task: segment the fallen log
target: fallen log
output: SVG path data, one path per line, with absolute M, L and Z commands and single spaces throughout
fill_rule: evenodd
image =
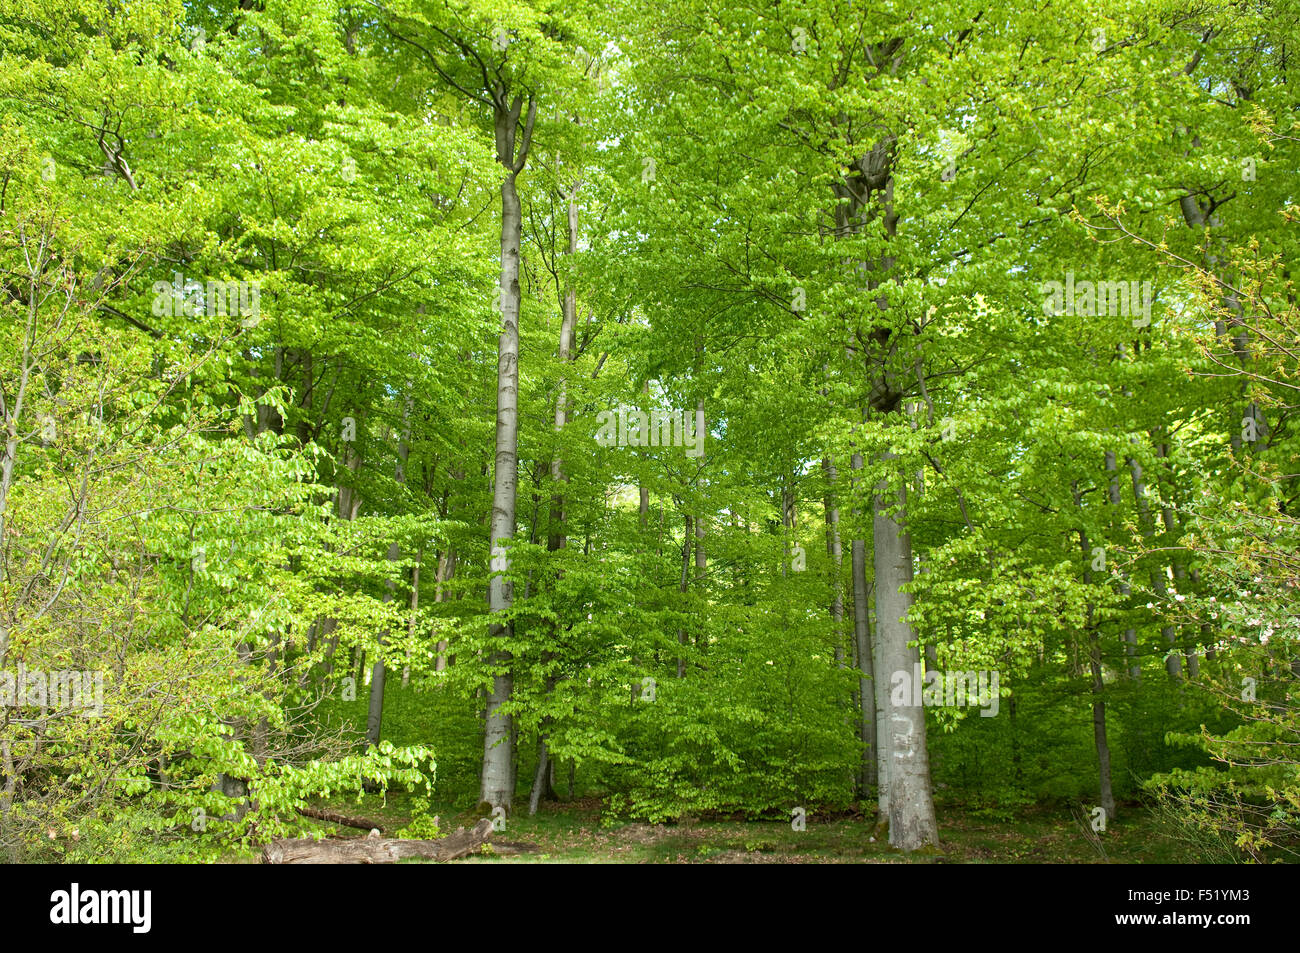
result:
M 385 839 L 374 836 L 363 838 L 314 840 L 310 838 L 278 839 L 267 845 L 262 852 L 262 864 L 379 864 L 414 858 L 445 862 L 469 855 L 487 842 L 492 832 L 492 821 L 484 817 L 470 830 L 460 828 L 443 838 L 428 840 Z
M 382 833 L 384 829 L 380 823 L 364 818 L 345 815 L 334 811 L 309 807 L 299 807 L 296 812 L 303 816 L 340 825 L 362 829 L 367 831 L 378 830 Z

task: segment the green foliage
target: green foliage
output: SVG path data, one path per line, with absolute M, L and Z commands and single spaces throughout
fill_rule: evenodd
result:
M 1049 16 L 1011 4 L 681 1 L 661 7 L 544 0 L 402 0 L 373 7 L 322 0 L 104 5 L 0 1 L 0 673 L 88 673 L 93 706 L 45 695 L 0 704 L 0 848 L 9 860 L 204 862 L 304 828 L 298 809 L 317 799 L 401 792 L 414 806 L 404 837 L 436 837 L 431 790 L 458 808 L 479 804 L 485 698 L 508 673 L 512 764 L 520 801 L 531 793 L 544 746 L 551 768 L 537 793 L 601 797 L 607 823 L 721 816 L 788 822 L 792 812 L 872 811 L 860 722 L 889 671 L 864 684 L 855 612 L 881 633 L 905 621 L 879 618 L 875 507 L 900 522 L 913 555 L 906 631 L 928 671 L 998 673 L 998 713 L 931 705 L 924 728 L 938 803 L 1006 824 L 1035 807 L 1097 802 L 1101 748 L 1124 813 L 1146 798 L 1201 857 L 1263 860 L 1291 856 L 1300 840 L 1297 573 L 1297 368 L 1295 70 L 1285 68 L 1298 19 L 1293 1 L 1198 6 L 1092 0 Z M 505 181 L 520 194 L 518 448 L 497 405 Z M 1052 308 L 1049 282 L 1150 283 L 1145 306 Z M 702 442 L 596 439 L 609 414 L 695 420 Z M 517 452 L 516 521 L 502 568 L 492 549 L 493 488 Z M 514 600 L 490 625 L 483 594 L 502 572 Z M 509 138 L 528 135 L 528 162 L 506 169 Z M 854 542 L 867 576 L 852 578 Z
M 429 813 L 429 797 L 413 797 L 411 801 L 411 821 L 397 833 L 399 837 L 414 839 L 435 839 L 441 836 L 439 823 L 437 817 Z

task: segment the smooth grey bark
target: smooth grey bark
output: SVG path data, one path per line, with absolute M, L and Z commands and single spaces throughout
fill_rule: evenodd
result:
M 1113 793 L 1110 754 L 1107 736 L 1106 709 L 1104 698 L 1104 685 L 1100 636 L 1097 630 L 1093 603 L 1087 603 L 1085 629 L 1088 644 L 1091 676 L 1092 708 L 1095 747 L 1098 759 L 1100 805 L 1108 822 L 1116 817 L 1116 811 Z M 1081 527 L 1078 532 L 1084 562 L 1083 579 L 1085 585 L 1091 585 L 1093 581 L 1091 566 L 1092 552 L 1086 531 Z M 1077 482 L 1072 486 L 1076 508 L 1082 511 L 1082 499 Z
M 368 744 L 372 747 L 377 746 L 380 740 L 386 676 L 386 662 L 384 654 L 390 632 L 386 629 L 379 634 L 375 660 L 372 664 L 366 735 Z M 408 399 L 404 411 L 403 431 L 399 439 L 395 472 L 396 482 L 400 485 L 405 484 L 405 472 L 409 451 L 409 435 L 407 430 L 412 402 Z M 396 592 L 396 581 L 391 574 L 385 581 L 385 590 L 382 601 L 385 605 L 395 600 Z M 393 565 L 400 560 L 400 545 L 394 540 L 389 546 L 386 558 Z
M 362 504 L 362 498 L 359 491 L 345 483 L 341 483 L 337 490 L 337 515 L 341 520 L 352 521 L 356 519 Z M 322 669 L 326 676 L 331 675 L 334 669 L 334 656 L 337 651 L 339 639 L 337 618 L 327 617 L 321 625 L 321 635 L 328 636 L 325 640 L 326 647 Z M 356 451 L 354 442 L 345 442 L 343 452 L 345 468 L 354 478 L 362 463 L 362 455 Z M 359 422 L 355 428 L 360 430 Z
M 700 515 L 695 518 L 694 525 L 695 542 L 694 547 L 695 584 L 698 597 L 703 598 L 707 573 L 707 561 L 705 545 L 707 526 L 704 516 Z M 706 629 L 703 619 L 705 610 L 701 609 L 700 620 L 695 642 L 697 650 L 703 652 L 706 642 Z
M 363 682 L 365 664 L 368 653 L 361 645 L 354 647 L 354 652 L 352 670 L 355 681 L 359 684 Z
M 530 796 L 528 814 L 533 817 L 538 810 L 543 790 L 546 783 L 549 764 L 549 754 L 546 737 L 541 737 L 539 741 L 539 759 Z
M 851 569 L 853 578 L 855 646 L 861 673 L 859 684 L 860 713 L 859 722 L 860 739 L 863 745 L 859 784 L 862 797 L 880 782 L 877 746 L 877 692 L 868 602 L 870 597 L 866 573 L 865 544 L 863 540 L 852 540 L 851 545 Z
M 792 493 L 786 481 L 788 477 L 782 477 L 781 499 L 782 552 L 781 575 L 787 577 L 791 569 L 791 540 L 793 536 L 794 522 L 794 503 Z
M 406 662 L 404 666 L 401 683 L 403 688 L 408 688 L 411 670 L 410 661 L 416 638 L 416 634 L 419 604 L 419 588 L 421 569 L 425 547 L 421 545 L 417 552 L 415 563 L 412 568 L 410 600 L 408 606 L 408 624 Z
M 454 549 L 448 546 L 440 555 L 435 577 L 435 593 L 434 598 L 435 604 L 443 603 L 445 596 L 445 588 L 454 576 L 456 565 L 456 554 Z M 448 641 L 444 639 L 439 639 L 436 646 L 435 667 L 435 672 L 442 672 L 446 670 L 448 662 L 447 654 L 448 650 Z
M 878 694 L 884 694 L 888 708 L 877 716 L 878 744 L 885 761 L 879 772 L 881 820 L 888 819 L 890 844 L 909 851 L 939 842 L 930 783 L 924 712 L 921 698 L 894 698 L 888 689 L 897 674 L 912 685 L 914 666 L 921 665 L 914 632 L 906 616 L 913 597 L 899 588 L 912 581 L 912 554 L 906 514 L 906 480 L 900 473 L 898 490 L 891 492 L 887 480 L 878 485 L 874 494 L 872 527 L 877 619 L 875 674 Z M 898 217 L 893 201 L 893 168 L 897 139 L 887 131 L 867 152 L 858 156 L 832 185 L 836 200 L 834 218 L 837 237 L 860 232 L 876 216 L 887 241 L 896 237 Z M 869 407 L 886 413 L 897 410 L 908 388 L 894 376 L 891 360 L 898 357 L 900 331 L 878 326 L 878 314 L 870 320 L 876 327 L 858 330 L 870 386 Z M 884 251 L 877 261 L 847 261 L 848 265 L 868 275 L 868 290 L 879 290 L 895 269 L 895 257 Z M 902 40 L 875 44 L 867 54 L 882 62 L 896 55 Z M 889 313 L 889 295 L 882 290 L 874 299 L 878 312 Z M 846 131 L 847 141 L 852 144 L 852 133 Z
M 890 772 L 889 719 L 889 684 L 885 672 L 880 638 L 876 637 L 871 639 L 875 708 L 877 783 L 877 827 L 883 824 L 887 827 L 891 808 L 889 776 Z M 871 617 L 871 605 L 868 609 L 868 622 Z
M 282 435 L 284 419 L 273 407 L 259 400 L 256 405 L 255 426 L 247 416 L 245 420 L 246 432 L 251 425 L 254 439 L 269 431 Z M 248 735 L 248 751 L 259 765 L 265 762 L 269 731 L 269 720 L 264 716 L 259 718 Z M 246 797 L 247 787 L 244 779 L 218 772 L 216 789 L 231 797 L 228 787 L 240 791 L 239 797 Z M 273 350 L 273 380 L 277 383 L 284 380 L 284 368 L 285 348 L 277 346 Z M 274 678 L 278 665 L 279 635 L 273 637 L 267 656 L 268 675 Z M 254 645 L 250 642 L 240 648 L 240 654 L 247 664 L 254 652 Z M 242 818 L 249 806 L 247 799 L 240 801 L 234 817 Z M 260 373 L 255 369 L 254 375 L 260 377 Z M 262 396 L 270 388 L 262 389 Z M 283 568 L 291 569 L 291 563 Z M 244 677 L 240 676 L 239 681 L 243 683 Z
M 1098 758 L 1100 804 L 1108 821 L 1116 818 L 1116 811 L 1112 788 L 1111 765 L 1107 734 L 1105 703 L 1101 696 L 1103 685 L 1100 642 L 1094 629 L 1090 637 L 1090 667 L 1092 675 L 1094 742 Z M 1090 618 L 1089 627 L 1094 626 Z
M 548 548 L 553 551 L 564 548 L 565 542 L 563 527 L 565 516 L 565 500 L 562 488 L 567 479 L 564 473 L 562 456 L 558 451 L 551 462 L 551 478 L 554 486 L 551 510 L 551 531 L 548 538 Z M 571 286 L 565 289 L 562 301 L 562 316 L 557 358 L 563 369 L 571 362 L 576 325 L 576 290 Z M 576 202 L 577 188 L 576 184 L 569 195 L 567 211 L 567 229 L 566 254 L 570 256 L 576 254 L 578 238 L 578 210 Z M 558 382 L 554 418 L 554 430 L 558 434 L 565 428 L 568 419 L 567 370 L 563 370 Z
M 1141 665 L 1137 655 L 1137 638 L 1135 628 L 1129 627 L 1124 630 L 1123 638 L 1125 653 L 1128 663 L 1128 676 L 1135 681 L 1141 678 Z M 1117 454 L 1113 451 L 1105 451 L 1105 470 L 1111 475 L 1108 484 L 1108 500 L 1110 505 L 1118 508 L 1121 501 L 1117 467 Z M 1131 587 L 1127 581 L 1121 581 L 1119 586 L 1120 594 L 1126 598 L 1131 597 Z
M 1165 531 L 1171 539 L 1176 538 L 1181 528 L 1181 524 L 1175 512 L 1174 505 L 1170 502 L 1173 498 L 1173 479 L 1169 464 L 1169 446 L 1167 440 L 1156 440 L 1157 457 L 1161 462 L 1165 480 L 1157 479 L 1157 485 L 1164 484 L 1165 492 L 1161 493 L 1160 515 Z M 1175 553 L 1171 560 L 1175 583 L 1180 593 L 1186 593 L 1191 582 L 1184 558 Z M 1194 640 L 1188 639 L 1185 643 L 1184 654 L 1188 678 L 1195 679 L 1199 674 L 1199 649 Z
M 369 746 L 374 747 L 378 745 L 381 731 L 386 674 L 386 666 L 383 652 L 388 640 L 388 629 L 379 635 L 376 659 L 372 664 L 366 735 Z M 391 578 L 385 581 L 386 590 L 382 598 L 383 603 L 387 604 L 395 598 L 396 582 Z M 400 546 L 394 541 L 388 548 L 387 559 L 394 564 L 400 559 Z
M 889 732 L 889 843 L 907 852 L 938 843 L 937 825 L 932 801 L 923 699 L 891 691 L 901 678 L 910 686 L 920 659 L 913 630 L 907 617 L 914 597 L 903 588 L 913 581 L 912 545 L 906 526 L 906 484 L 891 493 L 888 479 L 877 484 L 873 508 L 873 538 L 878 630 L 883 668 L 876 676 L 890 683 Z M 886 452 L 882 458 L 891 460 L 894 455 Z
M 638 512 L 639 527 L 643 532 L 647 529 L 649 512 L 650 498 L 649 488 L 641 484 L 638 488 L 639 501 Z M 649 391 L 649 382 L 648 380 L 643 383 L 642 390 L 642 395 L 648 395 Z
M 826 527 L 826 546 L 830 563 L 829 576 L 831 595 L 829 610 L 833 626 L 833 634 L 837 650 L 843 645 L 844 596 L 841 573 L 843 549 L 839 531 L 840 515 L 835 493 L 835 483 L 839 472 L 828 457 L 822 463 L 827 482 L 827 492 L 823 502 Z
M 493 91 L 497 160 L 505 170 L 501 186 L 501 266 L 500 277 L 501 331 L 498 347 L 495 460 L 492 513 L 490 523 L 491 579 L 489 589 L 489 634 L 498 644 L 509 637 L 512 627 L 501 618 L 513 608 L 513 591 L 506 574 L 509 570 L 508 546 L 514 537 L 518 472 L 518 382 L 520 285 L 519 277 L 522 218 L 516 180 L 526 163 L 536 117 L 536 100 L 529 96 L 522 137 L 516 141 L 524 100 L 519 94 L 507 104 L 506 91 L 499 86 Z M 501 711 L 512 695 L 511 653 L 503 648 L 493 652 L 488 662 L 496 669 L 486 707 L 480 802 L 509 811 L 513 800 L 513 719 Z
M 924 647 L 925 667 L 927 671 L 938 669 L 937 646 L 932 642 L 927 642 Z M 906 408 L 910 430 L 916 432 L 919 428 L 918 417 L 919 405 L 913 401 L 908 404 Z M 925 482 L 924 478 L 925 472 L 923 467 L 916 473 L 916 492 L 918 496 L 924 493 Z M 919 358 L 916 362 L 918 388 L 925 392 L 924 375 L 921 370 L 922 363 Z M 917 561 L 917 571 L 924 576 L 926 569 L 924 561 L 918 556 Z
M 1196 193 L 1189 192 L 1180 197 L 1179 204 L 1185 223 L 1189 228 L 1202 230 L 1208 238 L 1211 229 L 1220 227 L 1222 223 L 1213 211 L 1217 205 L 1212 196 L 1206 195 L 1204 205 Z M 1238 332 L 1231 337 L 1231 345 L 1240 366 L 1245 370 L 1248 362 L 1249 330 L 1241 321 L 1242 307 L 1235 292 L 1225 285 L 1222 300 L 1227 311 L 1233 316 L 1232 323 Z M 1261 408 L 1254 402 L 1246 401 L 1244 417 L 1254 418 L 1258 440 L 1255 445 L 1257 451 L 1266 449 L 1270 442 L 1270 426 Z M 1238 418 L 1229 422 L 1230 445 L 1235 455 L 1243 449 L 1243 440 Z M 1215 659 L 1216 651 L 1212 643 L 1213 629 L 1208 623 L 1201 626 L 1201 638 L 1206 644 L 1206 659 Z M 1221 278 L 1220 259 L 1207 248 L 1204 263 L 1205 269 L 1217 278 Z M 1215 318 L 1216 337 L 1227 344 L 1229 336 L 1228 322 Z M 1199 673 L 1198 654 L 1194 649 L 1187 657 L 1189 677 L 1195 678 Z M 1200 50 L 1183 71 L 1190 76 L 1201 59 Z M 1193 583 L 1199 582 L 1199 575 L 1195 570 L 1190 573 Z M 1193 147 L 1199 147 L 1201 142 L 1193 136 Z M 1242 393 L 1244 398 L 1247 385 L 1243 380 Z
M 1249 362 L 1250 333 L 1242 320 L 1242 308 L 1235 292 L 1224 290 L 1223 305 L 1232 315 L 1231 324 L 1237 333 L 1229 335 L 1229 324 L 1221 319 L 1215 321 L 1216 336 L 1220 341 L 1230 345 L 1241 368 L 1245 370 Z M 1268 447 L 1270 440 L 1270 426 L 1262 408 L 1252 401 L 1245 400 L 1243 416 L 1229 422 L 1230 445 L 1235 454 L 1243 449 L 1243 440 L 1239 421 L 1247 417 L 1253 418 L 1256 425 L 1257 440 L 1254 447 L 1258 451 Z M 1180 197 L 1180 209 L 1187 226 L 1208 233 L 1212 229 L 1220 227 L 1222 223 L 1212 210 L 1218 205 L 1207 195 L 1208 208 L 1195 194 L 1189 193 Z M 1208 250 L 1205 255 L 1205 269 L 1217 278 L 1221 278 L 1220 259 Z M 1247 383 L 1243 381 L 1241 392 L 1245 399 Z M 1194 136 L 1192 145 L 1199 147 L 1201 142 Z
M 576 326 L 576 291 L 571 285 L 566 288 L 561 301 L 562 318 L 557 354 L 562 370 L 558 385 L 553 427 L 558 436 L 567 424 L 567 365 L 572 361 L 572 349 Z M 550 516 L 551 524 L 547 547 L 551 553 L 567 547 L 567 534 L 565 528 L 565 497 L 562 488 L 567 481 L 561 453 L 557 451 L 550 465 L 553 490 Z M 549 778 L 550 761 L 548 744 L 550 721 L 549 717 L 543 721 L 538 738 L 539 756 L 529 801 L 529 816 L 536 815 L 543 793 L 554 794 Z M 566 254 L 571 256 L 577 252 L 578 230 L 578 212 L 576 197 L 579 186 L 575 184 L 569 194 L 566 218 L 567 231 Z M 552 676 L 547 679 L 545 696 L 549 697 L 555 686 L 557 680 Z
M 826 490 L 823 501 L 826 530 L 826 545 L 829 565 L 828 580 L 831 599 L 828 608 L 832 623 L 832 636 L 837 664 L 840 669 L 847 668 L 846 657 L 850 654 L 845 644 L 844 613 L 844 594 L 842 580 L 843 549 L 839 531 L 840 514 L 837 503 L 835 483 L 838 476 L 837 469 L 829 458 L 823 458 L 822 465 L 826 480 Z M 868 757 L 874 766 L 874 734 L 870 748 L 864 751 L 858 770 L 852 773 L 853 785 L 858 799 L 864 798 L 869 785 Z M 862 733 L 864 724 L 861 714 L 864 689 L 871 687 L 868 680 L 859 677 L 857 689 L 849 691 L 848 710 Z M 855 641 L 852 653 L 854 663 L 860 666 L 861 646 Z
M 1130 469 L 1134 494 L 1138 509 L 1140 522 L 1148 541 L 1153 540 L 1155 535 L 1154 521 L 1146 497 L 1143 468 L 1137 459 L 1130 457 L 1126 459 Z M 1161 628 L 1162 636 L 1169 650 L 1165 663 L 1167 674 L 1172 678 L 1179 679 L 1182 673 L 1180 655 L 1177 650 L 1174 626 L 1166 625 Z M 1150 574 L 1152 588 L 1162 607 L 1168 603 L 1168 591 L 1165 575 L 1162 569 L 1152 567 Z
M 860 739 L 872 752 L 870 767 L 864 767 L 864 773 L 874 778 L 877 797 L 877 824 L 887 826 L 891 808 L 889 773 L 891 752 L 889 734 L 889 682 L 883 660 L 881 639 L 873 637 L 870 626 L 870 602 L 872 586 L 868 586 L 866 574 L 865 540 L 855 538 L 851 543 L 851 569 L 854 598 L 854 623 L 855 641 L 864 677 L 860 683 L 861 724 Z M 863 456 L 856 452 L 851 455 L 850 466 L 854 474 L 850 483 L 856 498 L 858 490 L 858 473 L 863 467 Z M 862 512 L 855 506 L 852 512 L 856 522 Z M 863 691 L 863 681 L 870 692 Z
M 893 697 L 894 678 L 905 677 L 910 685 L 920 662 L 915 633 L 907 617 L 914 598 L 902 589 L 913 579 L 912 549 L 906 514 L 907 482 L 902 474 L 896 474 L 897 488 L 891 492 L 888 479 L 875 487 L 872 530 L 877 616 L 876 640 L 880 648 L 874 672 L 881 691 L 890 690 L 886 736 L 887 767 L 881 778 L 881 786 L 888 788 L 888 817 L 890 843 L 906 851 L 939 844 L 931 788 L 924 711 L 921 698 Z M 898 218 L 893 201 L 893 167 L 896 139 L 887 134 L 856 161 L 853 179 L 837 183 L 837 194 L 844 194 L 853 210 L 868 208 L 876 195 L 874 210 L 880 215 L 886 240 L 895 238 Z M 866 361 L 871 387 L 870 407 L 885 412 L 896 410 L 905 393 L 905 385 L 894 377 L 890 362 L 899 349 L 896 331 L 873 331 Z M 877 263 L 867 263 L 870 290 L 878 290 L 894 270 L 895 258 L 884 252 Z M 864 224 L 843 205 L 836 212 L 856 229 Z M 888 294 L 883 292 L 875 298 L 878 310 L 887 313 L 890 306 Z M 885 451 L 882 460 L 894 459 L 895 455 Z
M 692 518 L 689 514 L 685 516 L 685 524 L 682 548 L 681 571 L 679 591 L 684 597 L 688 590 L 689 570 L 691 561 L 692 541 L 693 534 L 692 525 Z M 686 660 L 684 655 L 680 654 L 677 660 L 677 678 L 684 678 L 686 667 Z M 678 643 L 684 646 L 687 641 L 687 634 L 685 628 L 678 628 Z
M 545 798 L 552 800 L 558 800 L 554 787 L 554 760 L 550 757 L 549 734 L 552 722 L 548 716 L 543 722 L 539 736 L 539 760 L 533 783 L 529 801 L 529 816 L 535 815 L 541 800 Z M 547 678 L 545 691 L 548 698 L 554 690 L 558 678 L 553 675 Z
M 869 620 L 869 589 L 866 574 L 865 541 L 853 538 L 850 542 L 853 607 L 854 643 L 859 672 L 859 734 L 863 747 L 862 760 L 858 774 L 859 797 L 865 797 L 870 789 L 879 785 L 877 714 L 878 702 L 873 653 L 874 649 Z M 832 562 L 836 580 L 832 613 L 836 625 L 837 637 L 842 628 L 842 597 L 839 581 L 841 554 L 838 529 L 838 509 L 834 509 L 833 526 L 828 515 L 828 535 L 833 529 Z M 855 472 L 861 470 L 863 461 L 861 454 L 854 453 L 849 466 Z M 825 464 L 828 480 L 833 482 L 838 474 L 828 459 Z M 852 485 L 856 487 L 857 481 L 855 477 Z M 860 515 L 855 507 L 854 516 Z

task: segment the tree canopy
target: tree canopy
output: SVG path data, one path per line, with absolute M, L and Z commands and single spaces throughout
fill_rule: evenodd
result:
M 10 860 L 210 859 L 304 830 L 303 810 L 336 796 L 402 790 L 421 808 L 409 830 L 428 833 L 430 799 L 504 822 L 554 800 L 592 794 L 607 817 L 662 822 L 700 815 L 776 819 L 862 811 L 879 839 L 905 852 L 937 848 L 951 813 L 1010 818 L 1036 805 L 1079 813 L 1098 835 L 1137 812 L 1160 811 L 1200 858 L 1290 860 L 1300 843 L 1300 561 L 1300 319 L 1296 299 L 1300 7 L 1292 0 L 1095 0 L 1037 8 L 1010 3 L 682 0 L 664 6 L 543 0 L 139 0 L 130 4 L 0 0 L 0 848 Z

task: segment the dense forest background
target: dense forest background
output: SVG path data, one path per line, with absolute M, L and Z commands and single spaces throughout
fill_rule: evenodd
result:
M 307 829 L 300 808 L 401 795 L 415 836 L 435 833 L 434 807 L 513 822 L 592 797 L 606 822 L 729 818 L 801 823 L 853 814 L 882 845 L 934 851 L 951 819 L 1056 812 L 1099 840 L 1156 816 L 1188 860 L 1291 860 L 1300 841 L 1300 315 L 1296 295 L 1300 171 L 1300 5 L 1294 1 L 676 0 L 667 6 L 582 0 L 0 0 L 0 849 L 8 860 L 207 860 Z

